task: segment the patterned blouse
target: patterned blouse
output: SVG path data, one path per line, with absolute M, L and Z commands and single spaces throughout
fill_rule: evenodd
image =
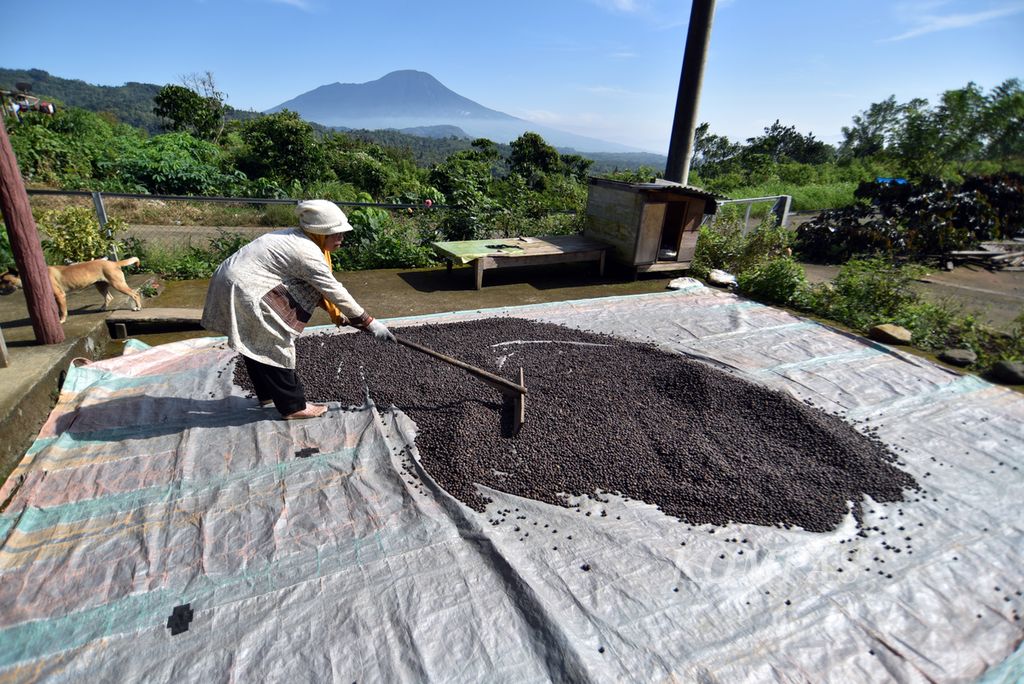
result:
M 333 302 L 352 323 L 359 324 L 368 318 L 367 314 L 334 276 L 318 246 L 297 227 L 265 234 L 243 247 L 219 266 L 209 284 L 202 319 L 203 328 L 226 335 L 231 348 L 252 359 L 272 366 L 295 369 L 294 342 L 323 298 Z

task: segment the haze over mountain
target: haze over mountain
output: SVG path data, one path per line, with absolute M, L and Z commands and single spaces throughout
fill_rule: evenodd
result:
M 571 148 L 583 152 L 635 152 L 639 149 L 616 143 L 578 135 L 541 125 L 485 107 L 452 91 L 428 73 L 412 70 L 393 71 L 377 80 L 363 83 L 336 83 L 322 86 L 297 96 L 266 111 L 272 113 L 286 109 L 296 112 L 306 120 L 333 127 L 375 129 L 405 129 L 417 127 L 451 125 L 460 128 L 472 137 L 484 137 L 497 142 L 509 142 L 528 130 L 538 133 L 551 145 Z

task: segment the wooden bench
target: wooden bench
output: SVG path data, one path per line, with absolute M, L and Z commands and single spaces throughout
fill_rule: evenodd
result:
M 505 238 L 501 239 L 437 242 L 431 243 L 435 251 L 446 260 L 449 273 L 455 261 L 474 264 L 475 284 L 477 290 L 482 289 L 483 271 L 493 269 L 555 263 L 563 263 L 587 261 L 598 261 L 599 275 L 604 275 L 605 255 L 609 246 L 602 242 L 578 235 Z

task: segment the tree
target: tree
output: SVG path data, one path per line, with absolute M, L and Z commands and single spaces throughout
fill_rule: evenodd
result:
M 215 139 L 219 132 L 216 114 L 207 101 L 192 90 L 179 85 L 167 85 L 162 88 L 154 98 L 153 113 L 166 120 L 164 129 L 171 132 L 186 132 L 197 138 L 208 140 Z
M 533 190 L 543 189 L 546 174 L 561 171 L 562 167 L 561 156 L 554 147 L 546 143 L 538 133 L 526 132 L 510 143 L 511 152 L 509 159 L 510 172 L 522 176 Z
M 239 132 L 243 145 L 236 158 L 237 165 L 250 179 L 267 178 L 287 186 L 296 182 L 303 184 L 323 180 L 330 175 L 324 151 L 316 140 L 312 126 L 301 119 L 297 113 L 284 110 L 240 123 Z
M 447 204 L 453 207 L 444 214 L 439 227 L 444 238 L 450 240 L 473 239 L 481 233 L 488 214 L 493 207 L 489 194 L 491 184 L 493 179 L 491 154 L 493 143 L 480 139 L 475 141 L 472 149 L 455 152 L 443 162 L 432 166 L 429 175 L 429 184 L 444 194 Z
M 727 170 L 726 166 L 741 150 L 741 145 L 732 142 L 725 136 L 710 133 L 709 123 L 703 122 L 696 127 L 693 147 L 694 152 L 690 168 L 706 178 L 715 176 Z
M 853 117 L 852 126 L 842 128 L 843 140 L 839 147 L 839 156 L 843 159 L 868 157 L 884 153 L 893 143 L 902 118 L 902 106 L 897 103 L 894 95 L 890 95 L 885 101 L 871 104 L 867 110 Z
M 563 168 L 568 176 L 580 182 L 586 182 L 589 170 L 594 161 L 577 154 L 571 154 L 567 155 L 563 154 L 561 158 Z
M 217 90 L 212 73 L 208 71 L 202 75 L 194 74 L 183 77 L 184 86 L 166 85 L 155 95 L 153 113 L 168 121 L 165 125 L 166 130 L 187 132 L 200 139 L 217 142 L 224 129 L 225 115 L 227 108 L 224 102 L 225 94 Z
M 970 82 L 963 88 L 944 92 L 937 107 L 932 114 L 932 125 L 938 134 L 939 157 L 945 161 L 954 161 L 962 163 L 978 159 L 984 147 L 983 134 L 983 116 L 988 107 L 988 100 L 976 84 Z
M 809 164 L 821 164 L 834 160 L 834 149 L 826 143 L 816 140 L 812 134 L 799 134 L 793 126 L 782 126 L 777 119 L 772 125 L 764 129 L 764 135 L 748 139 L 748 145 L 743 152 L 744 156 L 763 154 L 776 163 L 786 160 Z
M 482 161 L 495 162 L 501 157 L 496 143 L 486 138 L 476 138 L 471 143 L 471 147 L 476 157 Z
M 983 114 L 981 126 L 985 140 L 984 157 L 990 159 L 1004 159 L 1014 157 L 1024 157 L 1024 93 L 1019 79 L 1014 78 L 1005 81 L 994 89 L 989 96 L 986 110 Z
M 1018 79 L 1008 79 L 986 95 L 973 81 L 962 88 L 945 91 L 934 108 L 927 100 L 919 97 L 901 105 L 892 96 L 854 117 L 852 126 L 843 128 L 844 140 L 840 148 L 841 156 L 846 159 L 892 155 L 903 165 L 906 173 L 916 176 L 942 174 L 943 168 L 952 163 L 961 169 L 980 160 L 1003 160 L 1024 155 L 1024 92 Z
M 937 127 L 935 118 L 929 108 L 928 100 L 923 98 L 915 98 L 901 107 L 902 120 L 897 132 L 894 145 L 896 156 L 909 175 L 917 177 L 940 174 L 944 161 L 940 153 L 940 142 L 941 130 Z
M 212 71 L 207 71 L 202 74 L 194 73 L 182 77 L 183 84 L 201 96 L 210 112 L 211 124 L 215 131 L 211 141 L 217 142 L 224 129 L 226 114 L 229 108 L 225 103 L 227 94 L 217 89 Z

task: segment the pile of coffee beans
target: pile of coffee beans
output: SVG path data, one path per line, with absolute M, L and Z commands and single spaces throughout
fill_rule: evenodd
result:
M 839 418 L 721 370 L 645 344 L 556 325 L 505 317 L 466 322 L 395 329 L 397 335 L 518 382 L 519 367 L 524 368 L 528 390 L 526 420 L 518 436 L 509 437 L 511 416 L 500 393 L 460 369 L 397 344 L 380 342 L 368 334 L 306 336 L 297 342 L 298 371 L 309 400 L 362 404 L 366 388 L 379 407 L 395 406 L 413 418 L 420 429 L 415 440 L 424 466 L 447 491 L 478 511 L 487 504 L 473 483 L 554 504 L 567 505 L 567 496 L 604 499 L 609 493 L 659 506 L 663 512 L 694 524 L 750 523 L 828 532 L 867 496 L 878 502 L 902 501 L 905 490 L 917 487 L 914 479 L 895 465 L 895 457 L 872 436 L 861 434 Z M 237 384 L 252 389 L 243 364 L 234 370 Z

